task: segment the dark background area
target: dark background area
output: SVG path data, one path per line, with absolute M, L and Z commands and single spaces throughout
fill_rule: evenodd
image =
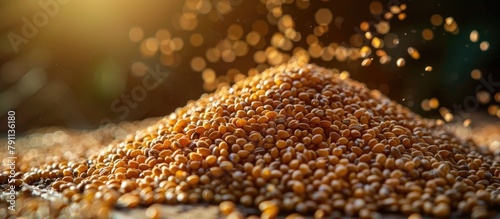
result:
M 255 12 L 261 1 L 245 1 L 234 6 L 233 10 L 216 22 L 201 18 L 195 32 L 202 33 L 204 38 L 201 48 L 188 46 L 189 36 L 194 32 L 172 28 L 172 17 L 183 9 L 180 1 L 137 1 L 124 3 L 120 1 L 69 1 L 65 4 L 58 4 L 61 8 L 24 44 L 20 44 L 17 54 L 9 40 L 9 33 L 22 34 L 23 18 L 32 19 L 42 10 L 38 1 L 14 0 L 0 1 L 0 124 L 1 136 L 5 135 L 7 127 L 6 114 L 8 110 L 16 110 L 16 130 L 19 135 L 41 127 L 56 126 L 80 129 L 94 129 L 104 121 L 121 122 L 167 115 L 190 100 L 195 99 L 204 93 L 202 75 L 190 68 L 189 57 L 204 56 L 205 48 L 212 47 L 225 36 L 228 26 L 238 23 L 247 31 L 255 20 L 263 19 L 267 16 Z M 368 87 L 381 90 L 391 98 L 426 117 L 440 118 L 439 110 L 423 111 L 420 104 L 424 99 L 437 98 L 441 106 L 453 110 L 455 104 L 462 104 L 476 95 L 477 88 L 482 86 L 480 81 L 471 78 L 471 71 L 478 68 L 486 79 L 491 75 L 493 82 L 500 82 L 499 70 L 500 52 L 498 43 L 500 15 L 492 0 L 466 1 L 400 1 L 407 5 L 407 18 L 401 21 L 393 18 L 391 22 L 391 32 L 399 35 L 400 43 L 397 48 L 385 50 L 394 58 L 391 64 L 383 65 L 374 61 L 369 67 L 360 66 L 360 61 L 341 62 L 311 59 L 312 63 L 331 68 L 349 71 L 352 78 L 365 83 Z M 328 33 L 317 38 L 326 45 L 332 42 L 348 46 L 350 37 L 362 21 L 371 21 L 375 19 L 369 10 L 370 1 L 312 1 L 306 10 L 299 9 L 293 4 L 283 6 L 283 13 L 291 14 L 295 22 L 295 29 L 300 32 L 310 32 L 314 22 L 314 13 L 320 8 L 330 8 L 334 18 L 341 17 L 345 20 L 340 28 L 331 27 Z M 184 39 L 184 48 L 177 53 L 180 61 L 176 66 L 163 66 L 158 55 L 146 58 L 140 51 L 140 43 L 130 41 L 129 32 L 132 27 L 140 27 L 144 32 L 144 38 L 154 36 L 159 29 L 168 29 L 171 34 Z M 166 79 L 155 89 L 147 91 L 145 98 L 129 109 L 127 114 L 112 109 L 113 102 L 128 94 L 143 83 L 143 77 L 131 73 L 130 66 L 136 62 L 142 62 L 153 69 L 158 65 L 160 70 L 169 73 Z M 233 67 L 245 72 L 257 65 L 253 59 L 253 51 L 251 47 L 247 55 L 238 58 L 232 63 L 219 62 L 207 64 L 220 75 Z M 442 26 L 433 27 L 429 21 L 432 14 L 440 14 L 444 18 L 452 16 L 458 24 L 459 34 L 445 32 Z M 488 91 L 492 100 L 469 111 L 485 113 L 488 107 L 496 104 L 494 96 L 500 89 L 500 85 Z M 421 56 L 420 60 L 412 60 L 405 50 L 410 46 L 417 48 Z M 421 31 L 426 28 L 432 28 L 435 36 L 431 41 L 422 40 Z M 478 42 L 472 43 L 468 37 L 472 30 L 477 30 L 480 37 Z M 397 57 L 406 57 L 405 67 L 397 67 L 394 63 Z M 491 47 L 485 51 L 478 49 L 481 41 L 488 41 Z M 294 46 L 306 47 L 305 36 Z M 432 66 L 433 70 L 429 72 L 424 71 L 425 66 Z M 271 33 L 277 30 L 275 26 L 271 26 Z M 385 6 L 390 1 L 379 1 Z M 265 38 L 270 39 L 272 34 L 268 34 Z M 42 2 L 58 2 L 54 0 Z

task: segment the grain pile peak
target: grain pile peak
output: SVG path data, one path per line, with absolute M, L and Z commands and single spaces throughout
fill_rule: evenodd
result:
M 476 218 L 489 217 L 488 208 L 500 206 L 500 154 L 478 147 L 471 141 L 463 141 L 442 127 L 442 123 L 434 120 L 424 119 L 375 90 L 370 90 L 363 84 L 343 76 L 336 71 L 297 61 L 267 69 L 262 73 L 238 82 L 231 87 L 222 88 L 212 94 L 207 94 L 159 120 L 156 124 L 134 132 L 123 140 L 105 146 L 95 145 L 100 149 L 89 157 L 81 155 L 71 156 L 71 149 L 56 159 L 35 162 L 21 158 L 23 169 L 16 179 L 17 186 L 30 185 L 47 186 L 48 190 L 60 193 L 62 202 L 56 213 L 60 213 L 70 202 L 73 209 L 91 209 L 95 202 L 100 203 L 102 217 L 113 206 L 131 208 L 156 204 L 201 203 L 222 203 L 220 207 L 223 214 L 234 214 L 234 203 L 259 208 L 264 218 L 274 218 L 280 212 L 307 214 L 313 213 L 318 217 L 329 215 L 347 215 L 365 218 L 376 217 L 381 212 L 396 212 L 408 215 L 419 214 L 448 217 L 453 210 Z M 5 168 L 1 176 L 3 186 L 7 184 Z

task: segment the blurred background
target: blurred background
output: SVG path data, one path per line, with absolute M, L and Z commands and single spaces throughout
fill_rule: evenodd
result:
M 104 124 L 138 120 L 167 115 L 190 100 L 199 98 L 204 92 L 212 92 L 219 86 L 227 85 L 251 75 L 257 74 L 267 67 L 285 62 L 294 54 L 308 57 L 311 62 L 325 67 L 338 69 L 342 74 L 360 81 L 424 116 L 460 122 L 468 119 L 471 113 L 484 114 L 486 119 L 499 120 L 500 89 L 499 60 L 500 16 L 491 0 L 481 0 L 460 2 L 448 0 L 416 1 L 346 1 L 265 0 L 255 1 L 230 0 L 142 1 L 92 0 L 5 0 L 0 2 L 0 124 L 7 124 L 7 111 L 16 111 L 16 132 L 20 135 L 41 127 L 54 126 L 79 129 L 94 129 Z M 1 136 L 6 136 L 7 125 L 0 125 Z

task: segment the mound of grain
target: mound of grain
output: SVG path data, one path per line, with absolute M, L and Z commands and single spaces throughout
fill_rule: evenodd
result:
M 68 151 L 64 154 L 51 154 L 50 160 L 41 158 L 40 162 L 21 161 L 24 166 L 14 183 L 19 188 L 23 185 L 50 185 L 49 190 L 60 192 L 65 201 L 90 209 L 96 201 L 102 208 L 114 206 L 125 207 L 149 206 L 155 203 L 221 203 L 221 210 L 229 215 L 234 207 L 230 202 L 259 207 L 263 217 L 271 218 L 282 212 L 314 213 L 318 215 L 341 214 L 352 216 L 373 217 L 375 212 L 400 212 L 406 214 L 419 213 L 447 218 L 454 209 L 473 217 L 488 217 L 488 208 L 500 206 L 500 156 L 477 146 L 472 142 L 464 142 L 442 128 L 440 122 L 424 119 L 374 90 L 370 90 L 363 84 L 347 78 L 340 78 L 338 73 L 317 66 L 293 63 L 268 69 L 263 73 L 239 82 L 233 86 L 204 96 L 160 120 L 157 124 L 131 134 L 123 141 L 101 148 L 88 158 L 71 159 L 71 145 L 67 145 Z M 0 178 L 3 187 L 7 184 L 8 171 L 4 169 Z

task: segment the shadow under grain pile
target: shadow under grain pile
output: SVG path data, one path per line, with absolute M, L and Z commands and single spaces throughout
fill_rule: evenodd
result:
M 234 210 L 234 203 L 259 209 L 263 218 L 275 218 L 279 212 L 309 214 L 319 217 L 330 215 L 343 215 L 367 218 L 380 216 L 380 212 L 395 212 L 409 215 L 415 213 L 447 218 L 453 210 L 475 218 L 487 218 L 489 209 L 500 207 L 500 154 L 479 147 L 471 141 L 463 141 L 444 129 L 440 122 L 422 118 L 376 91 L 367 89 L 365 85 L 318 66 L 297 62 L 270 68 L 262 73 L 189 103 L 172 114 L 158 120 L 156 124 L 134 131 L 124 139 L 107 145 L 88 146 L 83 154 L 74 143 L 61 144 L 55 153 L 40 155 L 35 159 L 31 156 L 19 156 L 15 185 L 19 188 L 20 205 L 14 214 L 29 217 L 38 213 L 62 217 L 108 217 L 111 207 L 130 208 L 154 205 L 145 212 L 151 218 L 161 217 L 155 203 L 168 204 L 220 203 L 220 212 L 235 218 L 244 217 L 243 213 Z M 42 198 L 28 198 L 33 194 L 30 185 L 46 190 Z M 7 186 L 8 171 L 2 166 L 2 187 Z

